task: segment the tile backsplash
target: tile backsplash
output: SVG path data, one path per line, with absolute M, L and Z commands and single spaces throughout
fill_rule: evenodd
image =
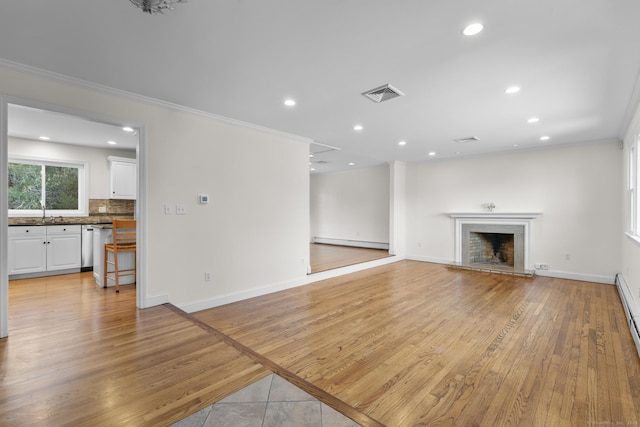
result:
M 81 217 L 61 217 L 49 216 L 43 221 L 42 216 L 32 217 L 9 217 L 9 225 L 27 225 L 43 223 L 50 224 L 100 224 L 111 223 L 114 218 L 134 218 L 135 214 L 135 200 L 105 199 L 89 199 L 89 216 Z
M 135 210 L 135 200 L 107 199 L 89 199 L 89 216 L 134 216 Z

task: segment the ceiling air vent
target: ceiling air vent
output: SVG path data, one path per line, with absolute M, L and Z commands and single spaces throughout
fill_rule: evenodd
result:
M 389 100 L 404 95 L 401 91 L 388 84 L 376 88 L 368 91 L 361 94 L 377 103 Z
M 479 138 L 474 136 L 469 137 L 456 139 L 454 139 L 455 142 L 460 143 L 465 143 L 479 141 Z

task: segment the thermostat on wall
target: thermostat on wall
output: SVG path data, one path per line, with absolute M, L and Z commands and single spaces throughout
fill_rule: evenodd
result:
M 209 196 L 205 194 L 199 194 L 198 196 L 198 200 L 199 204 L 208 204 L 209 200 Z

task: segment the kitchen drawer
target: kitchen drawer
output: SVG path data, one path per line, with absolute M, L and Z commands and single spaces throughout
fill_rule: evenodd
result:
M 19 236 L 44 236 L 46 231 L 46 226 L 10 226 L 8 229 L 8 237 Z
M 81 234 L 81 225 L 47 225 L 47 235 L 58 234 Z

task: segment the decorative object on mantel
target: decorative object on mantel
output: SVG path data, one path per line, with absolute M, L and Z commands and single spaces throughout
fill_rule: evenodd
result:
M 493 212 L 493 211 L 495 208 L 495 204 L 492 202 L 488 202 L 486 203 L 485 203 L 481 206 L 483 207 L 485 211 L 489 212 Z
M 129 0 L 132 4 L 142 9 L 146 13 L 152 14 L 161 13 L 166 9 L 172 10 L 175 3 L 183 3 L 187 0 Z

